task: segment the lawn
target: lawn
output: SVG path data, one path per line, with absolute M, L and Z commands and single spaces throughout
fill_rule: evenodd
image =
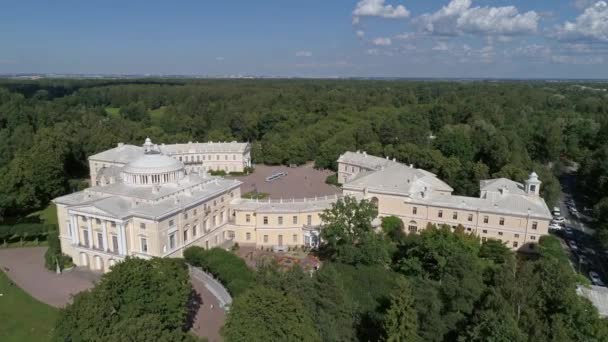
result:
M 11 283 L 9 278 L 0 270 L 0 341 L 7 342 L 27 342 L 50 341 L 52 332 L 59 310 L 40 302 L 31 297 L 17 286 Z
M 252 191 L 246 193 L 241 196 L 242 198 L 251 199 L 266 199 L 270 196 L 269 195 L 268 193 L 256 192 Z
M 160 107 L 149 111 L 149 112 L 152 124 L 158 126 L 160 126 L 161 120 L 164 114 L 165 114 L 166 109 L 165 105 Z
M 106 107 L 105 109 L 106 113 L 115 118 L 121 117 L 120 116 L 120 112 L 119 114 L 120 108 L 116 107 Z

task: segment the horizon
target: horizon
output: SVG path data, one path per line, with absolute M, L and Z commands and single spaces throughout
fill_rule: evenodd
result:
M 229 76 L 252 77 L 332 79 L 341 78 L 466 79 L 552 79 L 599 80 L 608 79 L 608 5 L 605 0 L 564 0 L 560 1 L 488 0 L 354 0 L 335 2 L 316 0 L 285 6 L 277 0 L 254 3 L 239 1 L 205 4 L 183 0 L 178 6 L 155 1 L 134 1 L 127 4 L 115 1 L 99 4 L 76 2 L 49 3 L 33 0 L 10 4 L 0 16 L 0 36 L 4 48 L 0 55 L 0 75 L 80 75 L 101 76 L 120 75 L 224 78 Z

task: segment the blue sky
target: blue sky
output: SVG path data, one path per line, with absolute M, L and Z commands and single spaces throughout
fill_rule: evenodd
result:
M 608 78 L 608 0 L 379 0 L 157 1 L 75 1 L 22 1 L 0 1 L 0 73 L 101 73 L 223 75 L 255 75 L 325 77 L 341 76 L 384 77 Z

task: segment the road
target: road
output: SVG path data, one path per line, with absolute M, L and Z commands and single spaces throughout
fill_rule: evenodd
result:
M 573 172 L 568 172 L 561 176 L 560 180 L 562 187 L 562 192 L 560 196 L 559 203 L 561 214 L 566 220 L 566 227 L 571 227 L 573 232 L 572 236 L 567 236 L 563 230 L 556 233 L 557 236 L 563 239 L 567 242 L 571 241 L 575 241 L 578 247 L 578 250 L 567 249 L 574 268 L 588 279 L 589 275 L 589 271 L 594 271 L 600 274 L 601 279 L 606 283 L 608 273 L 606 267 L 606 256 L 594 237 L 595 231 L 586 224 L 591 218 L 582 214 L 578 218 L 570 214 L 565 200 L 576 198 L 576 174 Z M 584 209 L 577 205 L 577 210 L 582 213 Z M 581 257 L 588 259 L 587 263 L 581 262 Z M 570 246 L 570 243 L 564 245 Z

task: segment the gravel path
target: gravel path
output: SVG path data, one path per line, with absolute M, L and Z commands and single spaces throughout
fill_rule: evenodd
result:
M 94 282 L 100 275 L 84 270 L 75 269 L 74 271 L 69 271 L 59 275 L 54 272 L 48 271 L 44 266 L 44 254 L 47 247 L 33 247 L 29 248 L 14 248 L 0 249 L 0 266 L 10 279 L 17 285 L 32 296 L 40 301 L 55 307 L 63 307 L 71 301 L 73 295 L 90 288 L 94 287 Z

